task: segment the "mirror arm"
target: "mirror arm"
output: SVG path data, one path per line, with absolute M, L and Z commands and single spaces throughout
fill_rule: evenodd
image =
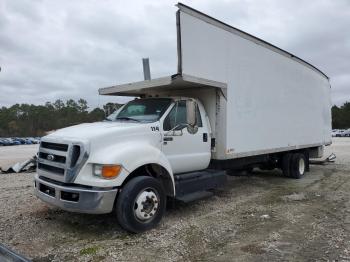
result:
M 170 130 L 165 133 L 165 136 L 169 136 L 172 131 L 174 136 L 174 132 L 177 131 L 176 129 L 181 126 L 182 126 L 184 127 L 180 130 L 178 131 L 181 131 L 182 134 L 182 129 L 189 126 L 187 125 L 189 124 L 179 124 L 177 125 Z

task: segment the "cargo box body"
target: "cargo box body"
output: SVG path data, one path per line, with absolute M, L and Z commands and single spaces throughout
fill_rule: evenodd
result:
M 330 85 L 328 77 L 318 69 L 305 61 L 279 48 L 230 26 L 184 5 L 178 4 L 179 9 L 177 13 L 177 34 L 178 68 L 177 74 L 168 77 L 106 88 L 100 89 L 100 94 L 107 95 L 162 96 L 184 96 L 197 98 L 204 104 L 211 127 L 211 136 L 214 140 L 215 144 L 212 154 L 212 159 L 222 160 L 280 152 L 303 148 L 319 147 L 331 143 L 331 114 Z
M 285 52 L 240 32 L 239 31 L 186 7 L 182 7 L 179 14 L 181 38 L 181 73 L 225 83 L 227 84 L 226 99 L 226 106 L 220 116 L 217 133 L 218 143 L 223 143 L 226 151 L 217 153 L 217 158 L 227 158 L 259 154 L 279 150 L 287 150 L 294 147 L 307 147 L 331 143 L 330 85 L 327 77 L 317 69 Z

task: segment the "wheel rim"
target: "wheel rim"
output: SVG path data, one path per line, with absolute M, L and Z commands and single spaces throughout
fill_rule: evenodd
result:
M 300 158 L 299 161 L 299 172 L 302 176 L 304 174 L 305 170 L 305 162 L 303 158 Z
M 158 195 L 155 190 L 151 188 L 147 188 L 139 193 L 135 201 L 134 206 L 134 213 L 136 218 L 144 222 L 151 220 L 155 217 L 154 216 L 158 210 L 159 206 L 159 199 Z

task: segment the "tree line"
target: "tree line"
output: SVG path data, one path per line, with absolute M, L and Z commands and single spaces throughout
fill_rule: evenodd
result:
M 0 107 L 0 137 L 13 137 L 42 136 L 46 134 L 46 132 L 81 123 L 88 122 L 94 122 L 103 120 L 107 115 L 123 105 L 115 103 L 107 103 L 102 109 L 98 107 L 88 111 L 89 108 L 86 100 L 80 99 L 76 101 L 72 99 L 64 101 L 59 99 L 54 102 L 46 102 L 45 105 L 21 104 L 16 104 L 10 107 Z
M 103 106 L 103 109 L 98 107 L 88 111 L 89 108 L 86 100 L 80 99 L 76 101 L 72 99 L 64 101 L 59 99 L 54 102 L 48 102 L 43 105 L 23 104 L 16 104 L 10 107 L 4 107 L 0 108 L 0 137 L 11 137 L 42 136 L 46 134 L 46 132 L 73 125 L 86 122 L 94 122 L 103 120 L 104 118 L 123 105 L 116 103 L 108 103 Z M 335 105 L 332 108 L 332 125 L 333 129 L 345 129 L 350 128 L 350 102 L 347 102 L 339 107 Z
M 350 128 L 350 102 L 346 102 L 341 106 L 339 107 L 335 105 L 332 108 L 332 125 L 333 129 L 346 129 Z

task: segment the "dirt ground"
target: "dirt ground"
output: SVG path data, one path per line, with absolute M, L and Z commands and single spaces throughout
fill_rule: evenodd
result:
M 350 138 L 336 138 L 328 151 L 338 155 L 335 163 L 322 166 L 318 165 L 311 166 L 311 171 L 301 180 L 283 178 L 279 171 L 255 171 L 249 176 L 230 177 L 227 187 L 216 191 L 214 197 L 189 204 L 179 204 L 169 209 L 159 227 L 143 234 L 129 234 L 119 227 L 113 214 L 105 215 L 90 215 L 70 213 L 54 208 L 50 208 L 33 195 L 33 174 L 0 174 L 0 243 L 35 261 L 215 261 L 350 261 Z M 14 157 L 21 155 L 15 151 Z

